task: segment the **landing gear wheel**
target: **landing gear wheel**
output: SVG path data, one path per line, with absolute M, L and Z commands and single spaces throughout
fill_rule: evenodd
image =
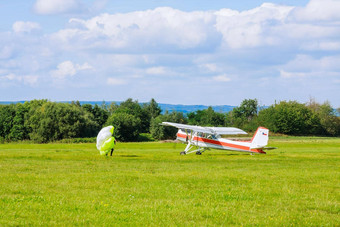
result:
M 202 155 L 202 152 L 198 151 L 197 150 L 196 155 Z
M 184 151 L 180 152 L 180 155 L 186 155 L 186 153 L 187 152 Z

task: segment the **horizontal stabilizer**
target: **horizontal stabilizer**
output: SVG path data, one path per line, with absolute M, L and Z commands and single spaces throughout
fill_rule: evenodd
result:
M 264 147 L 261 149 L 266 150 L 273 150 L 278 148 L 276 147 Z

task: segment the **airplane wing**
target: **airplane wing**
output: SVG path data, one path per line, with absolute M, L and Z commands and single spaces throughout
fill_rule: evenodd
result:
M 170 126 L 172 126 L 181 129 L 187 129 L 198 132 L 211 134 L 226 135 L 247 134 L 246 132 L 240 129 L 232 127 L 206 127 L 189 125 L 177 123 L 167 122 L 162 122 L 161 125 Z
M 216 134 L 225 135 L 232 135 L 243 134 L 247 134 L 246 132 L 240 129 L 233 127 L 206 127 L 213 130 Z

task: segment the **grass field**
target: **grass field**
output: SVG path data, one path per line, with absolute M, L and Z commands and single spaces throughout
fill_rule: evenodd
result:
M 269 151 L 267 155 L 254 155 L 214 150 L 208 151 L 200 156 L 193 154 L 180 157 L 179 152 L 185 148 L 184 144 L 154 142 L 150 143 L 118 143 L 113 157 L 101 157 L 93 144 L 0 144 L 0 226 L 19 225 L 49 226 L 54 225 L 132 225 L 154 226 L 193 225 L 197 226 L 216 225 L 233 225 L 240 226 L 255 225 L 278 226 L 340 226 L 340 138 L 323 138 L 279 137 L 271 140 L 270 146 L 278 146 L 277 150 Z

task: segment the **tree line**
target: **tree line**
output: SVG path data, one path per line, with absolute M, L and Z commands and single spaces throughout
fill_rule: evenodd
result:
M 265 108 L 261 108 L 256 99 L 244 99 L 240 105 L 227 113 L 221 113 L 214 111 L 212 107 L 204 110 L 197 110 L 186 115 L 175 111 L 163 113 L 157 102 L 153 99 L 147 103 L 141 104 L 130 98 L 118 105 L 116 103 L 97 105 L 86 104 L 82 105 L 77 101 L 70 103 L 62 103 L 52 102 L 45 99 L 7 105 L 0 105 L 0 141 L 14 141 L 31 140 L 39 143 L 43 143 L 65 139 L 95 137 L 103 126 L 111 125 L 115 126 L 115 136 L 118 141 L 139 141 L 141 133 L 146 133 L 159 140 L 175 138 L 177 128 L 160 126 L 161 122 L 165 121 L 196 125 L 211 126 L 238 127 L 250 132 L 256 130 L 259 125 L 269 128 L 272 132 L 290 135 L 307 135 L 340 136 L 340 108 L 337 109 L 338 115 L 328 102 L 320 104 L 312 100 L 305 104 L 294 101 L 283 101 Z

